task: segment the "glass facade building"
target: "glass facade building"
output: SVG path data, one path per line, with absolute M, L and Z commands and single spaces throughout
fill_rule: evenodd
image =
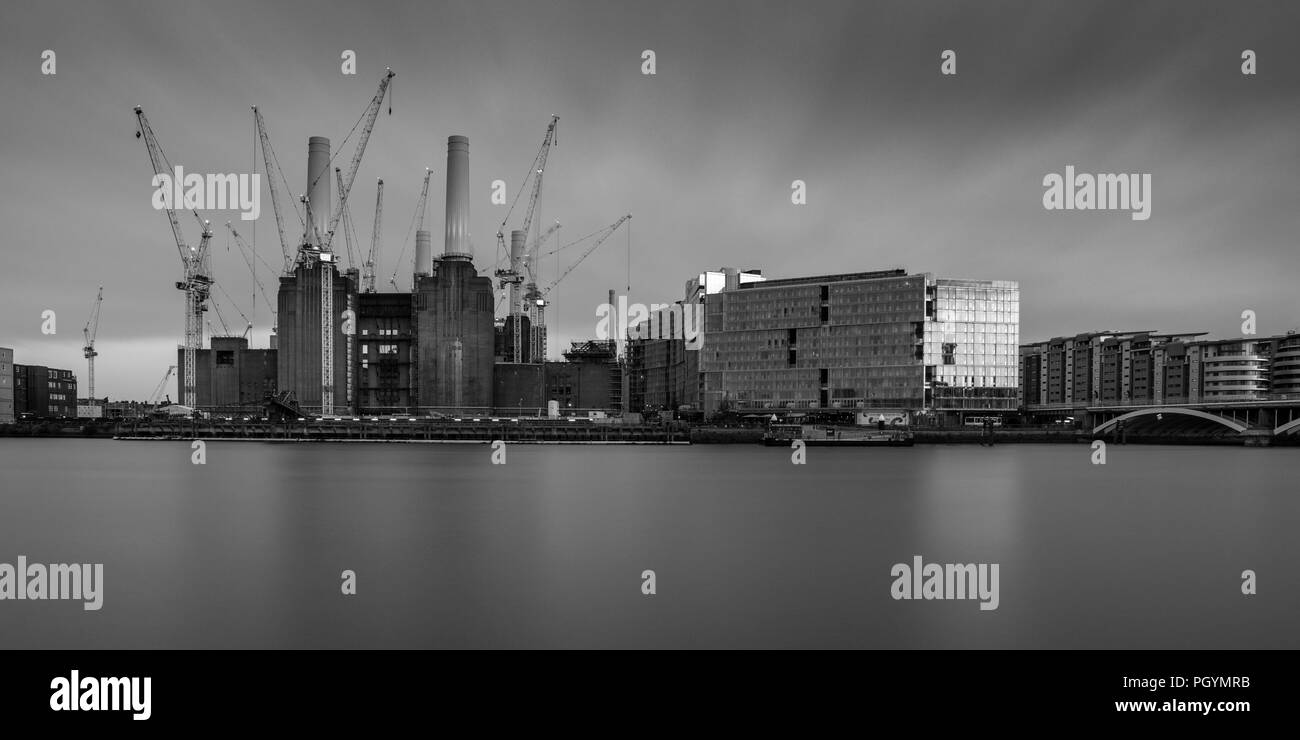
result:
M 926 385 L 930 390 L 928 407 L 940 410 L 1014 410 L 1019 404 L 1019 291 L 1017 283 L 1008 281 L 981 281 L 944 279 L 928 280 L 928 298 L 933 304 L 933 316 L 925 323 L 924 354 Z
M 939 279 L 929 274 L 908 274 L 904 269 L 786 279 L 737 282 L 699 296 L 705 307 L 704 338 L 699 354 L 703 410 L 769 411 L 887 409 L 915 413 L 1014 412 L 1019 402 L 1019 290 L 1015 282 Z

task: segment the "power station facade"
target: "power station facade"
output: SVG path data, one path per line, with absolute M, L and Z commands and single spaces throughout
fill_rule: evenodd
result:
M 445 234 L 442 254 L 433 257 L 429 231 L 417 231 L 412 293 L 363 293 L 356 271 L 339 272 L 329 251 L 311 252 L 313 258 L 299 259 L 291 274 L 281 277 L 279 285 L 277 351 L 278 393 L 290 393 L 304 413 L 401 413 L 439 411 L 450 413 L 489 413 L 493 406 L 493 366 L 496 358 L 495 293 L 491 278 L 477 274 L 469 230 L 469 139 L 464 136 L 450 136 L 447 147 Z M 327 208 L 312 204 L 329 204 L 329 140 L 313 136 L 309 142 L 307 211 L 310 215 L 305 243 L 321 243 L 328 238 Z M 323 309 L 323 286 L 332 284 L 333 404 L 328 409 L 323 402 L 324 322 L 332 319 Z

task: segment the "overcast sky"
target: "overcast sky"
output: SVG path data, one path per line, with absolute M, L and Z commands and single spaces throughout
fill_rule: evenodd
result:
M 0 346 L 15 347 L 17 362 L 73 368 L 84 385 L 81 329 L 100 283 L 105 293 L 97 367 L 98 396 L 145 398 L 172 362 L 183 332 L 181 267 L 164 215 L 151 208 L 150 168 L 131 107 L 143 106 L 172 162 L 192 172 L 249 172 L 254 163 L 253 103 L 260 106 L 295 196 L 305 188 L 306 137 L 323 134 L 338 144 L 353 126 L 387 66 L 398 73 L 350 198 L 362 242 L 369 243 L 376 177 L 386 179 L 380 284 L 396 269 L 408 289 L 413 245 L 397 267 L 426 165 L 435 169 L 426 224 L 442 250 L 446 136 L 463 133 L 471 140 L 471 221 L 479 269 L 496 264 L 495 233 L 506 209 L 490 205 L 491 181 L 506 180 L 512 200 L 553 112 L 561 117 L 537 218 L 562 221 L 561 244 L 633 213 L 633 220 L 550 292 L 551 353 L 595 332 L 595 309 L 610 288 L 626 291 L 630 240 L 631 297 L 647 303 L 679 299 L 689 276 L 726 265 L 782 277 L 899 267 L 940 276 L 1020 281 L 1022 342 L 1097 329 L 1203 330 L 1236 337 L 1245 308 L 1256 311 L 1261 335 L 1300 326 L 1296 279 L 1300 272 L 1300 70 L 1294 49 L 1300 3 L 982 2 L 471 2 L 6 3 L 0 11 L 0 295 Z M 1127 213 L 1045 211 L 1042 178 L 1068 165 L 1085 172 L 1152 174 L 1151 218 L 1134 222 Z M 235 334 L 242 331 L 240 310 L 254 322 L 253 345 L 265 347 L 271 316 L 223 225 L 229 219 L 248 237 L 254 230 L 232 211 L 211 213 L 217 304 Z M 281 254 L 266 193 L 255 235 L 259 254 L 274 266 Z M 544 262 L 545 285 L 578 256 L 579 246 Z M 1241 75 L 1241 50 L 1257 52 L 1259 74 Z M 358 75 L 339 72 L 343 49 L 357 52 Z M 957 53 L 957 76 L 939 74 L 944 49 Z M 56 310 L 58 334 L 42 336 L 40 315 Z M 657 52 L 657 75 L 640 74 L 644 49 Z M 789 202 L 794 179 L 807 182 L 807 205 Z M 44 49 L 57 53 L 57 75 L 40 74 Z M 260 277 L 274 301 L 275 274 L 262 268 Z M 197 243 L 197 228 L 186 218 L 186 238 Z

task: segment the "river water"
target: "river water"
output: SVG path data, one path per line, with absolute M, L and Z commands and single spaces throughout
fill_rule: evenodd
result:
M 7 438 L 0 441 L 0 563 L 103 563 L 103 609 L 87 612 L 78 601 L 0 600 L 0 648 L 442 648 L 447 647 L 1300 648 L 1300 449 L 1112 445 L 1105 465 L 1094 465 L 1087 445 L 918 446 L 913 448 L 808 448 L 806 465 L 791 464 L 791 450 L 754 445 L 646 446 L 511 445 L 501 466 L 488 445 L 208 442 L 205 465 L 193 464 L 189 443 Z M 927 562 L 998 564 L 998 607 L 981 611 L 978 600 L 895 600 L 891 568 L 920 555 Z M 1242 571 L 1255 571 L 1257 594 L 1242 594 Z M 356 595 L 341 593 L 344 570 L 355 572 Z M 655 594 L 642 593 L 644 570 L 654 570 Z

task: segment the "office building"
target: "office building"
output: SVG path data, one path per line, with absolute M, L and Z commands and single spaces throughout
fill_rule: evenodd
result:
M 43 366 L 12 364 L 14 399 L 14 414 L 18 419 L 26 415 L 38 418 L 76 418 L 77 392 L 77 379 L 71 370 L 50 368 Z
M 1017 409 L 1019 393 L 1018 359 L 1019 291 L 1016 282 L 935 278 L 929 273 L 910 274 L 902 269 L 782 279 L 769 279 L 756 270 L 726 269 L 703 273 L 688 283 L 685 303 L 703 311 L 703 326 L 697 349 L 688 348 L 685 336 L 664 338 L 662 330 L 647 330 L 651 340 L 631 339 L 628 352 L 633 400 L 647 409 L 697 406 L 706 413 L 724 411 L 783 414 L 813 411 L 880 411 L 950 420 L 970 414 L 1007 414 Z
M 786 279 L 742 280 L 712 292 L 704 288 L 704 335 L 698 362 L 703 384 L 701 398 L 705 412 L 730 411 L 878 410 L 955 420 L 969 413 L 1000 414 L 1016 410 L 1019 392 L 1018 361 L 1019 290 L 1015 282 L 942 279 L 899 269 Z

